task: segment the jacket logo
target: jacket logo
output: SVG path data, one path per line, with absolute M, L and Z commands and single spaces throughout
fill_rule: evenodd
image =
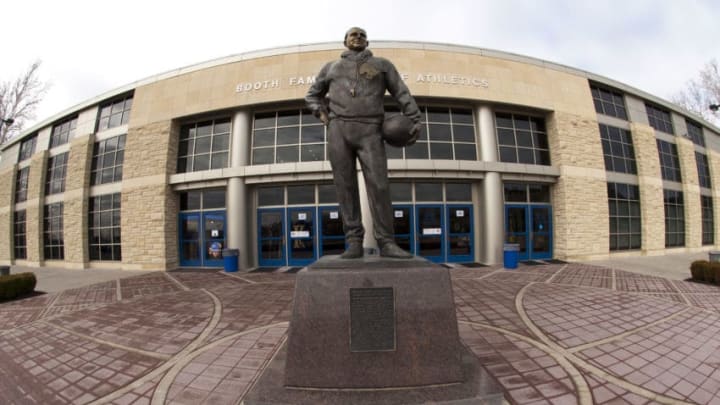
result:
M 363 76 L 367 79 L 369 80 L 376 76 L 380 72 L 373 66 L 369 63 L 363 63 L 359 68 L 359 74 Z

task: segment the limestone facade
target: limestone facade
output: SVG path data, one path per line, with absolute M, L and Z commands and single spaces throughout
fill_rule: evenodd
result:
M 663 187 L 656 139 L 654 129 L 647 124 L 631 123 L 631 129 L 638 172 L 638 182 L 640 193 L 640 197 L 642 232 L 642 251 L 648 255 L 659 254 L 665 249 L 665 223 Z
M 700 192 L 694 143 L 687 139 L 679 137 L 676 138 L 682 178 L 683 201 L 685 218 L 685 246 L 689 249 L 696 249 L 702 247 L 702 232 Z
M 91 166 L 94 142 L 94 134 L 86 134 L 72 138 L 68 159 L 66 173 L 64 199 L 64 217 L 63 230 L 65 241 L 65 261 L 67 267 L 82 268 L 87 267 L 89 259 L 88 252 L 88 204 Z
M 15 191 L 15 178 L 17 170 L 17 165 L 11 165 L 0 171 L 0 190 L 6 190 L 6 192 L 0 192 L 0 265 L 11 265 L 13 257 L 13 228 L 14 224 L 13 209 L 13 202 Z
M 27 261 L 32 265 L 42 265 L 44 260 L 43 249 L 43 212 L 44 202 L 45 180 L 48 151 L 47 150 L 36 153 L 32 156 L 30 170 L 28 180 L 28 188 L 26 206 L 26 215 Z

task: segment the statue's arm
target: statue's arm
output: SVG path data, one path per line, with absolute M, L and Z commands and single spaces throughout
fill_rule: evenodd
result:
M 410 118 L 416 125 L 420 123 L 421 119 L 421 113 L 417 105 L 408 88 L 403 81 L 395 66 L 391 62 L 386 61 L 388 65 L 385 71 L 386 73 L 386 83 L 388 90 L 393 97 L 399 104 L 404 115 Z
M 305 97 L 306 104 L 313 114 L 315 116 L 319 118 L 323 116 L 327 117 L 328 111 L 324 100 L 329 88 L 329 82 L 328 73 L 331 63 L 329 63 L 324 66 L 316 77 L 315 81 L 308 91 Z

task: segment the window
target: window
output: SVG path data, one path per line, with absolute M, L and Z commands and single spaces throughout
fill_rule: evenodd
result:
M 132 94 L 122 99 L 105 104 L 100 107 L 100 116 L 98 124 L 98 131 L 99 131 L 127 124 L 129 120 L 133 99 Z
M 607 183 L 608 196 L 609 216 L 609 242 L 611 251 L 641 249 L 641 216 L 640 207 L 639 188 L 635 185 L 616 183 Z
M 712 197 L 708 196 L 701 196 L 702 228 L 702 245 L 710 245 L 714 244 L 714 224 L 713 205 L 713 201 Z
M 111 138 L 95 143 L 92 162 L 91 181 L 91 185 L 96 185 L 122 181 L 122 175 L 124 156 L 124 150 L 126 135 L 121 135 L 116 137 Z
M 16 179 L 15 192 L 15 203 L 26 201 L 27 200 L 28 186 L 28 180 L 30 167 L 26 167 L 17 171 Z
M 88 234 L 89 254 L 90 260 L 121 261 L 121 193 L 111 194 L 93 197 L 89 198 L 89 211 Z
M 20 152 L 18 161 L 22 161 L 28 159 L 33 155 L 35 148 L 37 139 L 37 135 L 34 135 L 22 141 L 20 148 Z
M 623 97 L 623 95 L 616 91 L 607 89 L 594 84 L 590 84 L 594 104 L 597 113 L 611 116 L 627 120 L 627 115 Z
M 422 127 L 416 143 L 410 147 L 400 148 L 385 146 L 388 159 L 435 159 L 458 160 L 477 160 L 475 127 L 472 110 L 459 108 L 437 107 L 420 107 L 422 115 Z M 387 111 L 393 111 L 392 106 Z
M 281 206 L 285 204 L 284 187 L 263 187 L 258 189 L 258 206 Z
M 180 193 L 180 210 L 183 211 L 211 210 L 212 209 L 224 209 L 226 204 L 225 200 L 226 196 L 225 189 L 206 189 L 202 190 L 194 190 Z
M 50 142 L 50 148 L 62 145 L 67 143 L 74 135 L 77 124 L 78 118 L 74 117 L 58 124 L 54 125 L 51 133 Z
M 24 210 L 14 211 L 13 241 L 14 239 L 14 259 L 27 259 L 26 225 L 26 211 Z
M 657 145 L 662 176 L 664 180 L 680 182 L 682 181 L 681 176 L 680 164 L 678 152 L 676 144 L 657 139 Z
M 504 113 L 496 113 L 496 129 L 500 160 L 502 162 L 544 165 L 550 165 L 550 159 L 548 142 L 544 120 L 540 118 L 514 114 Z
M 600 124 L 599 126 L 606 170 L 616 172 L 632 174 L 636 174 L 637 171 L 633 145 L 630 131 L 616 127 Z
M 256 114 L 254 118 L 252 148 L 252 164 L 264 164 L 296 162 L 321 161 L 325 160 L 326 133 L 325 126 L 307 110 L 297 110 L 284 111 Z
M 670 113 L 669 111 L 653 105 L 646 103 L 645 105 L 650 126 L 659 131 L 664 132 L 670 134 L 674 134 Z
M 193 172 L 224 168 L 228 167 L 230 143 L 231 122 L 229 118 L 214 120 L 209 120 L 181 126 L 177 166 L 177 173 Z
M 686 120 L 687 132 L 688 130 L 688 135 L 692 141 L 696 144 L 705 147 L 705 142 L 703 136 L 703 131 L 701 126 L 691 121 Z
M 49 158 L 46 177 L 45 194 L 48 195 L 64 192 L 65 188 L 66 169 L 67 167 L 68 152 L 66 152 Z
M 668 190 L 664 190 L 665 226 L 666 224 L 665 235 L 665 247 L 676 247 L 685 245 L 685 229 L 684 212 L 683 193 L 680 191 Z
M 63 224 L 63 203 L 54 203 L 45 205 L 44 210 L 43 224 L 44 256 L 45 260 L 64 260 L 64 247 Z
M 699 185 L 705 188 L 712 188 L 710 174 L 710 170 L 708 160 L 706 155 L 698 152 L 695 152 L 698 175 Z
M 540 184 L 512 183 L 504 183 L 504 197 L 505 203 L 511 203 L 515 202 L 522 203 L 550 203 L 550 191 L 549 186 Z

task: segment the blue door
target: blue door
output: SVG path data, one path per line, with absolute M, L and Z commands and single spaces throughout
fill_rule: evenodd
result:
M 447 228 L 446 232 L 447 238 L 447 262 L 470 262 L 474 261 L 473 219 L 473 210 L 471 205 L 447 205 Z
M 440 263 L 445 261 L 445 231 L 443 209 L 443 205 L 416 205 L 416 244 L 414 253 L 431 261 Z
M 258 213 L 258 261 L 260 266 L 283 266 L 286 264 L 285 253 L 285 230 L 284 225 L 285 209 L 260 209 Z
M 338 255 L 343 253 L 345 249 L 345 237 L 343 229 L 342 220 L 338 206 L 321 206 L 319 210 L 320 229 L 318 247 L 319 245 L 319 256 L 334 255 Z
M 287 232 L 289 244 L 288 249 L 288 265 L 293 266 L 305 266 L 317 260 L 315 241 L 315 207 L 299 207 L 295 208 L 288 208 L 287 213 L 287 220 L 288 226 Z
M 505 210 L 505 217 L 506 243 L 516 243 L 520 245 L 519 260 L 552 259 L 552 209 L 550 205 L 506 205 Z
M 180 265 L 194 267 L 219 267 L 223 266 L 222 251 L 225 247 L 225 228 L 226 222 L 225 211 L 209 211 L 207 212 L 183 213 L 179 214 L 180 246 Z
M 411 253 L 415 254 L 414 232 L 413 221 L 413 207 L 409 205 L 393 205 L 393 221 L 394 237 L 395 241 L 399 247 Z
M 202 266 L 201 216 L 200 213 L 181 213 L 179 216 L 179 232 L 180 230 L 179 240 L 180 266 L 186 266 L 198 267 Z

